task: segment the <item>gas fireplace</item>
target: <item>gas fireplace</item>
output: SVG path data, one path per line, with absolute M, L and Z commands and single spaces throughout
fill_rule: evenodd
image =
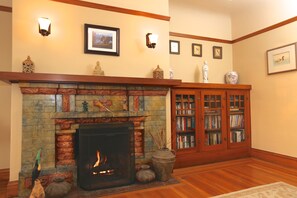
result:
M 91 190 L 126 185 L 133 183 L 135 176 L 134 131 L 133 122 L 125 122 L 123 123 L 115 122 L 113 123 L 87 124 L 81 125 L 77 131 L 78 151 L 77 163 L 78 173 L 78 185 L 85 190 Z

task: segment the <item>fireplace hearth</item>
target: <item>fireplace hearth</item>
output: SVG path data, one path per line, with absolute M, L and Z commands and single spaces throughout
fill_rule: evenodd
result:
M 123 123 L 109 123 L 93 124 L 81 125 L 77 131 L 78 151 L 78 158 L 77 162 L 78 174 L 78 185 L 85 190 L 92 190 L 126 185 L 134 183 L 135 173 L 134 136 L 134 127 L 132 122 L 127 122 Z

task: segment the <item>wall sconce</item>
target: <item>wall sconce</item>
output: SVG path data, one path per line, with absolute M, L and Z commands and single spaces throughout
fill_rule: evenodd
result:
M 146 44 L 148 48 L 155 48 L 156 45 L 158 40 L 158 36 L 157 34 L 147 33 L 146 36 Z
M 48 36 L 51 32 L 51 21 L 47 18 L 42 17 L 38 19 L 39 27 L 39 33 L 43 36 Z

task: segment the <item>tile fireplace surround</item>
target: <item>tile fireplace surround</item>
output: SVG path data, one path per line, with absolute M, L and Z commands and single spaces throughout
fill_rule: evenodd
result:
M 161 130 L 166 130 L 166 96 L 171 85 L 160 85 L 149 82 L 155 79 L 145 80 L 145 85 L 138 83 L 112 82 L 114 83 L 86 82 L 53 82 L 49 80 L 45 82 L 37 82 L 28 80 L 26 75 L 11 72 L 8 76 L 8 81 L 19 84 L 23 96 L 22 113 L 23 111 L 22 128 L 22 147 L 21 170 L 19 174 L 19 188 L 18 195 L 21 197 L 28 196 L 31 191 L 31 173 L 37 151 L 42 148 L 42 155 L 41 159 L 42 169 L 40 176 L 44 187 L 51 183 L 55 177 L 62 176 L 69 182 L 76 186 L 77 182 L 77 171 L 75 153 L 75 134 L 80 124 L 93 123 L 127 122 L 129 121 L 134 123 L 135 148 L 135 165 L 149 162 L 155 146 L 150 135 Z M 17 75 L 25 76 L 25 80 L 17 81 L 13 78 Z M 3 80 L 5 72 L 0 73 L 0 80 Z M 177 85 L 180 81 L 172 82 Z

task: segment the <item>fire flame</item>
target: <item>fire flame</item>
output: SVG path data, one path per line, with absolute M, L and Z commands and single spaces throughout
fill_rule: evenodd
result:
M 93 168 L 100 166 L 104 164 L 106 164 L 107 160 L 107 157 L 105 156 L 102 158 L 99 150 L 98 149 L 96 153 L 97 159 L 97 160 L 93 166 Z M 114 170 L 112 169 L 108 170 L 102 170 L 98 172 L 94 171 L 93 170 L 93 175 L 102 174 L 113 174 Z

